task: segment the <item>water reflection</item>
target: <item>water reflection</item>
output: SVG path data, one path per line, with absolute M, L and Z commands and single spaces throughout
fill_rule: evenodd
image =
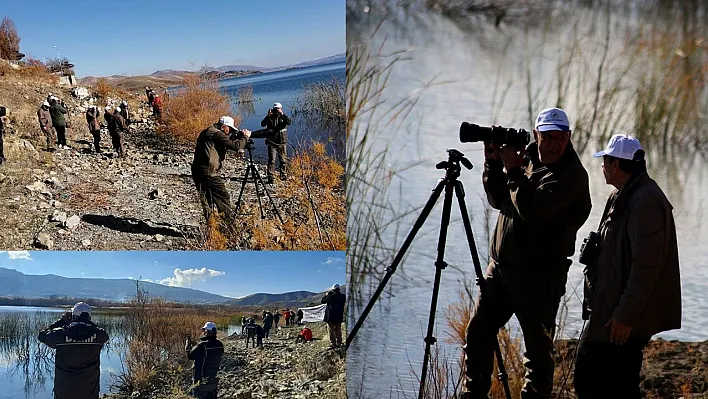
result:
M 681 254 L 684 301 L 684 328 L 661 335 L 668 339 L 705 340 L 708 320 L 703 310 L 708 304 L 708 250 L 700 242 L 708 233 L 704 210 L 708 189 L 705 135 L 700 130 L 700 118 L 708 109 L 708 92 L 703 82 L 708 62 L 708 48 L 698 40 L 708 34 L 700 16 L 706 17 L 706 5 L 675 7 L 669 14 L 659 11 L 676 3 L 659 0 L 608 6 L 608 2 L 557 2 L 543 18 L 516 19 L 504 17 L 498 27 L 489 15 L 446 11 L 444 0 L 439 8 L 430 11 L 432 2 L 413 2 L 408 13 L 394 7 L 361 9 L 362 2 L 348 1 L 348 46 L 364 46 L 376 58 L 371 62 L 383 71 L 393 55 L 405 51 L 405 57 L 393 67 L 375 113 L 364 112 L 355 136 L 377 142 L 371 145 L 373 162 L 386 154 L 383 171 L 349 169 L 361 175 L 349 175 L 350 184 L 373 185 L 382 189 L 370 195 L 375 202 L 377 231 L 367 231 L 365 226 L 350 223 L 347 237 L 359 237 L 357 229 L 381 240 L 349 240 L 348 249 L 350 279 L 363 298 L 368 298 L 441 174 L 433 165 L 445 158 L 445 148 L 459 148 L 476 166 L 461 177 L 480 255 L 486 257 L 489 235 L 497 214 L 489 210 L 481 185 L 482 154 L 480 144 L 459 144 L 457 133 L 461 121 L 529 129 L 538 110 L 557 105 L 567 109 L 575 129 L 572 138 L 590 175 L 593 210 L 579 237 L 596 227 L 611 187 L 604 184 L 600 161 L 589 155 L 605 147 L 609 135 L 625 131 L 640 136 L 648 154 L 648 173 L 660 184 L 674 206 Z M 423 331 L 427 323 L 441 200 L 382 297 L 354 342 L 348 360 L 348 382 L 355 397 L 414 395 L 423 348 Z M 460 290 L 475 283 L 458 211 L 451 222 L 446 260 L 451 266 L 443 272 L 436 336 L 442 337 L 448 328 L 443 313 L 448 305 L 457 301 Z M 575 257 L 568 279 L 567 326 L 564 337 L 578 336 L 582 270 Z M 349 213 L 351 220 L 370 220 L 361 215 L 372 211 L 371 203 L 355 202 Z M 392 124 L 387 111 L 407 102 L 414 104 Z M 460 348 L 439 341 L 455 359 Z M 349 309 L 354 318 L 365 302 Z

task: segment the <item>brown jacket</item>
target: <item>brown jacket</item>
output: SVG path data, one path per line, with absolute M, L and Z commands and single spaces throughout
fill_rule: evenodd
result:
M 555 164 L 547 166 L 540 163 L 537 144 L 533 143 L 527 147 L 523 168 L 504 172 L 501 161 L 487 160 L 484 167 L 483 182 L 489 203 L 494 208 L 500 210 L 495 231 L 490 244 L 490 260 L 509 271 L 513 269 L 544 275 L 551 273 L 560 273 L 565 276 L 571 263 L 569 259 L 574 253 L 577 232 L 589 216 L 591 205 L 588 175 L 570 142 L 565 153 Z
M 608 200 L 600 226 L 600 251 L 595 269 L 586 266 L 585 293 L 585 304 L 590 309 L 590 320 L 588 328 L 589 339 L 595 341 L 609 341 L 609 329 L 603 326 L 613 317 L 618 321 L 631 327 L 631 335 L 635 337 L 648 338 L 657 333 L 681 327 L 681 294 L 677 237 L 671 205 L 661 189 L 646 173 L 641 173 L 630 180 L 622 190 L 613 192 Z
M 99 118 L 101 112 L 96 109 L 90 109 L 86 111 L 86 118 L 88 125 L 89 131 L 93 132 L 96 131 L 100 131 L 100 122 Z
M 115 129 L 116 133 L 121 133 L 128 130 L 128 127 L 125 120 L 121 114 L 117 112 L 114 112 L 112 118 L 112 122 L 115 126 Z
M 221 130 L 215 125 L 207 128 L 201 132 L 197 140 L 192 168 L 193 175 L 212 176 L 218 176 L 220 172 L 227 150 L 237 151 L 245 147 L 247 141 L 244 136 L 236 140 L 232 140 Z
M 37 112 L 38 120 L 41 128 L 52 128 L 53 126 L 52 122 L 52 118 L 48 108 L 46 110 L 42 107 L 40 107 Z

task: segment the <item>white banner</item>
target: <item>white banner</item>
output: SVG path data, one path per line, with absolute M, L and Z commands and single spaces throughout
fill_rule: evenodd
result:
M 300 308 L 298 309 L 303 311 L 303 317 L 302 322 L 316 322 L 323 321 L 324 319 L 326 308 L 326 303 L 321 305 L 316 306 L 312 307 Z

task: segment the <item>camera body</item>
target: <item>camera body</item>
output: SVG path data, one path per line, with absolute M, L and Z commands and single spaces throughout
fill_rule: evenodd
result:
M 599 235 L 596 231 L 591 231 L 588 235 L 583 241 L 580 251 L 579 259 L 579 263 L 589 267 L 594 267 L 598 257 L 599 253 Z
M 474 124 L 463 122 L 460 127 L 460 140 L 462 143 L 471 142 L 489 142 L 502 145 L 507 144 L 511 145 L 517 148 L 525 148 L 530 142 L 530 133 L 523 129 L 519 129 L 499 127 L 485 127 Z

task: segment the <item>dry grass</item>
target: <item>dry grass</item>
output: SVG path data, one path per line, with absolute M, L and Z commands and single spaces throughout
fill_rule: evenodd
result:
M 0 62 L 0 76 L 5 77 L 12 78 L 12 77 L 24 80 L 40 81 L 51 84 L 58 84 L 59 78 L 56 74 L 52 73 L 41 63 L 37 64 L 23 65 L 16 69 L 10 66 L 2 59 Z
M 87 210 L 104 208 L 111 205 L 111 199 L 115 197 L 116 190 L 105 187 L 92 182 L 85 182 L 71 186 L 70 199 L 66 202 L 74 209 L 80 209 Z
M 254 101 L 254 98 L 253 87 L 250 85 L 243 87 L 238 90 L 236 98 L 236 102 L 239 104 L 244 103 L 250 103 Z
M 229 97 L 223 94 L 219 89 L 218 81 L 194 74 L 185 76 L 182 88 L 163 100 L 163 110 L 162 121 L 164 125 L 160 127 L 160 134 L 168 134 L 177 141 L 186 144 L 194 144 L 199 134 L 205 127 L 215 123 L 222 116 L 231 114 L 230 108 Z M 240 117 L 234 116 L 235 125 L 240 124 Z

